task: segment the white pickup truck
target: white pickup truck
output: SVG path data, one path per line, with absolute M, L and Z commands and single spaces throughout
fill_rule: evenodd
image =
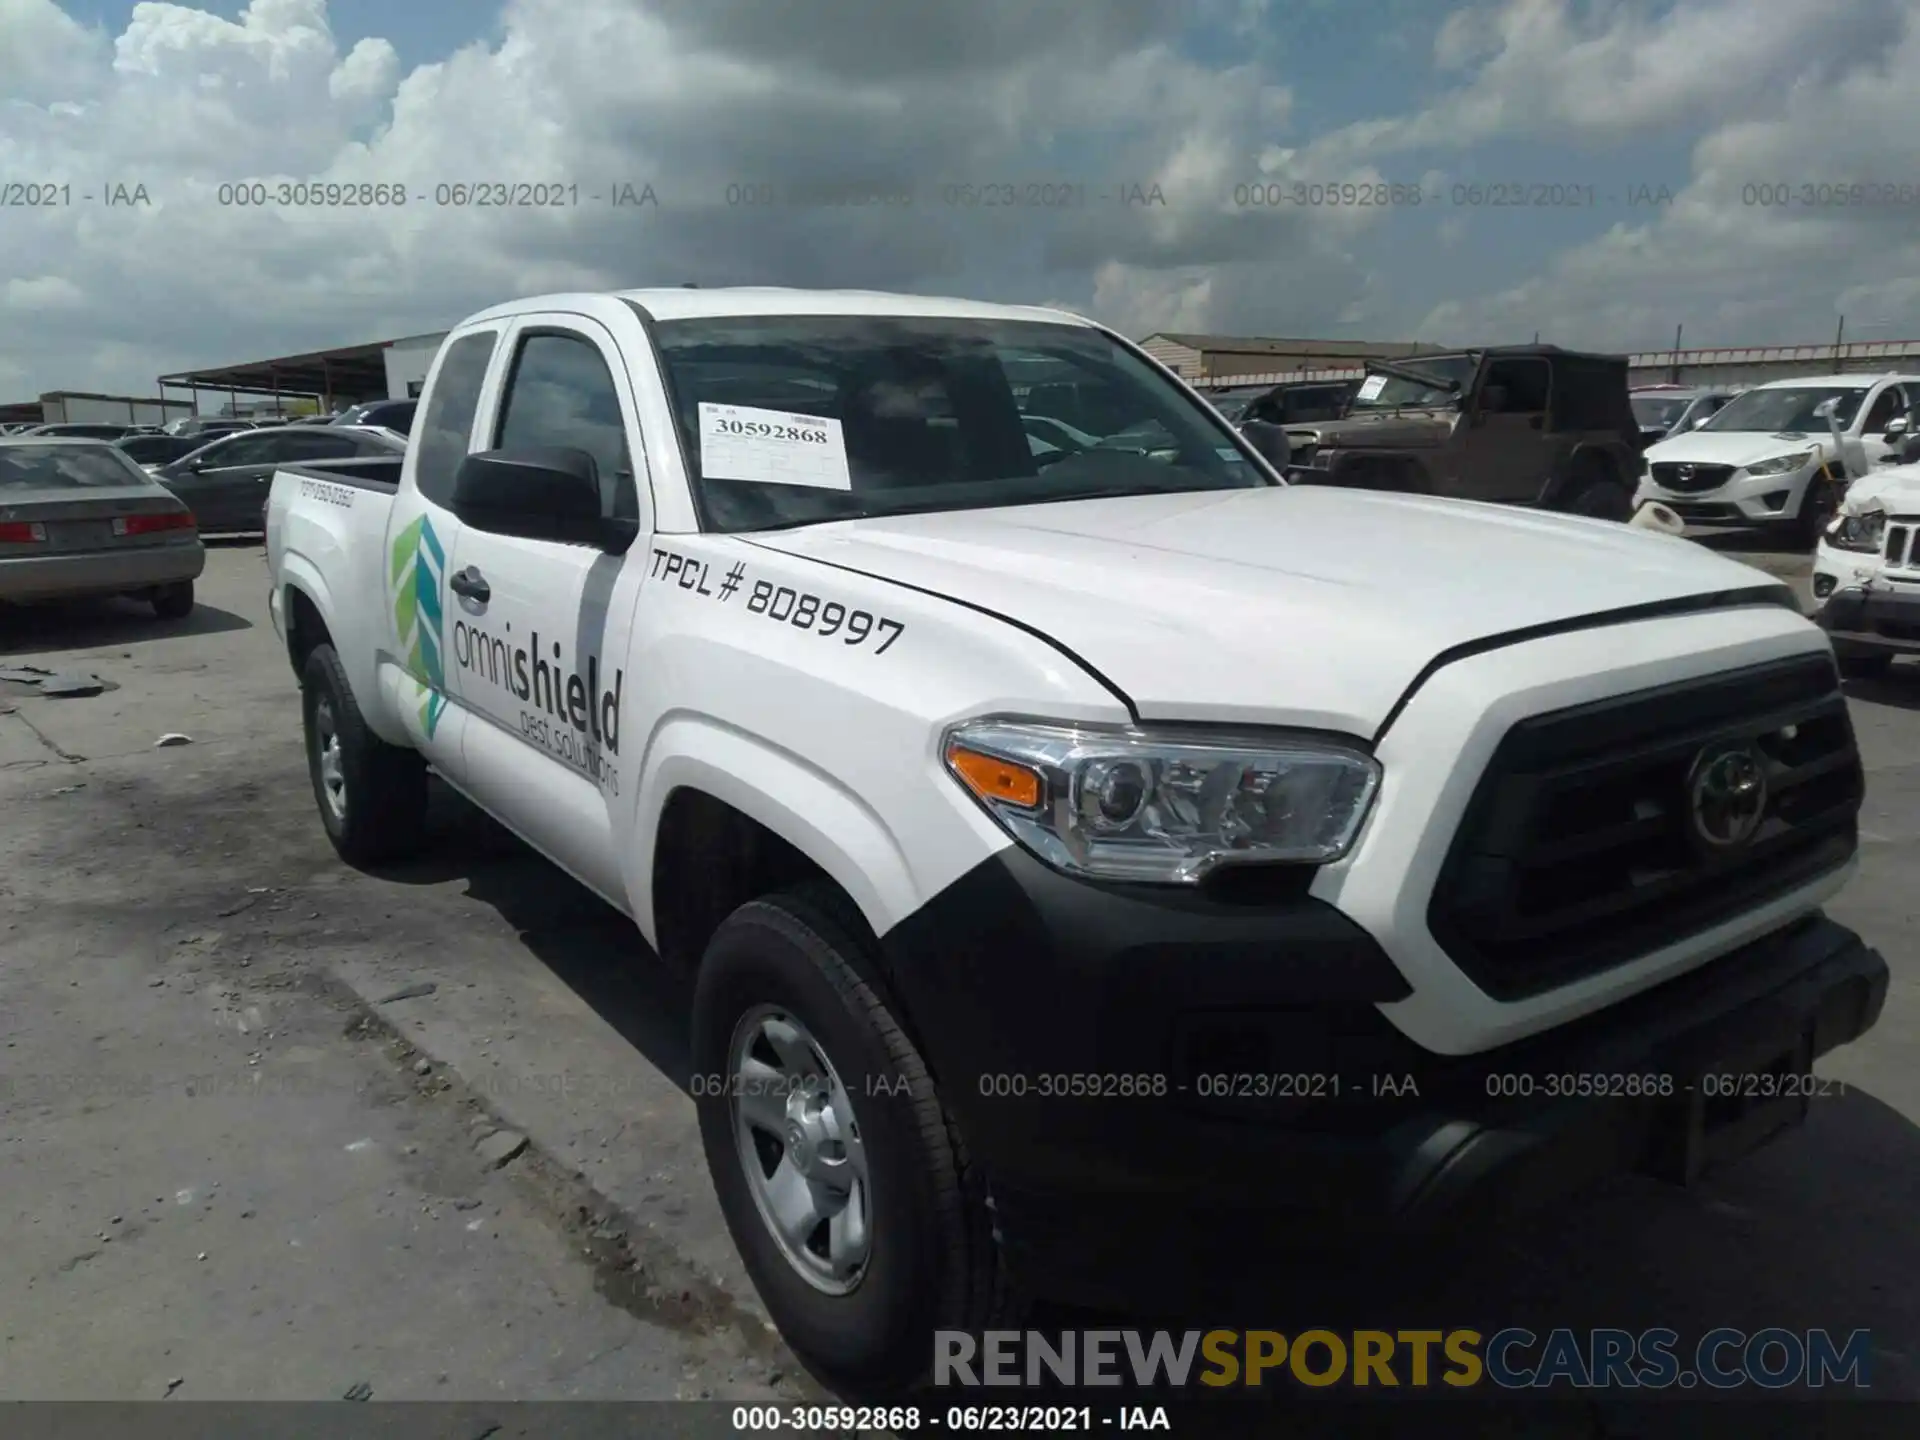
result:
M 272 614 L 302 686 L 310 772 L 327 834 L 349 864 L 393 861 L 421 844 L 429 769 L 625 914 L 666 961 L 694 970 L 693 1087 L 718 1200 L 771 1315 L 808 1365 L 846 1388 L 912 1385 L 930 1368 L 934 1328 L 984 1328 L 1034 1294 L 1109 1300 L 1171 1272 L 1242 1257 L 1249 1234 L 1324 1236 L 1471 1224 L 1635 1168 L 1683 1181 L 1803 1117 L 1812 1059 L 1874 1024 L 1888 983 L 1882 958 L 1819 911 L 1853 872 L 1863 776 L 1829 641 L 1772 580 L 1680 540 L 1596 520 L 1281 482 L 1271 439 L 1245 439 L 1171 374 L 1107 329 L 1061 312 L 864 293 L 678 289 L 529 298 L 475 314 L 442 344 L 400 472 L 279 473 L 267 512 Z M 1092 444 L 1027 426 L 1021 397 L 1042 385 L 1075 386 Z

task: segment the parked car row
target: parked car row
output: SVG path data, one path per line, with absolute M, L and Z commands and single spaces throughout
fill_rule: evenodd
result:
M 1727 525 L 1776 529 L 1796 548 L 1810 547 L 1830 521 L 1848 484 L 1885 462 L 1903 436 L 1920 429 L 1920 375 L 1850 374 L 1783 379 L 1751 387 L 1659 385 L 1628 388 L 1625 357 L 1581 354 L 1536 344 L 1368 362 L 1362 380 L 1228 388 L 1207 395 L 1213 406 L 1295 482 L 1478 499 L 1625 520 L 1655 504 L 1665 526 Z M 1320 406 L 1325 412 L 1311 421 L 1282 418 Z
M 1811 546 L 1833 516 L 1849 483 L 1868 475 L 1900 446 L 1920 403 L 1920 374 L 1842 374 L 1782 379 L 1746 389 L 1684 433 L 1675 433 L 1645 450 L 1647 470 L 1636 497 L 1638 503 L 1658 502 L 1689 523 L 1755 526 L 1783 531 L 1802 547 Z

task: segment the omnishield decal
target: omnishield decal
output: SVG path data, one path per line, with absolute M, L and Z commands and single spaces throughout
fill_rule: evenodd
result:
M 440 596 L 444 567 L 444 551 L 425 513 L 408 524 L 394 539 L 391 552 L 390 582 L 394 590 L 392 605 L 396 631 L 408 671 L 425 690 L 418 715 L 426 736 L 431 739 L 446 705 L 442 641 L 443 613 Z

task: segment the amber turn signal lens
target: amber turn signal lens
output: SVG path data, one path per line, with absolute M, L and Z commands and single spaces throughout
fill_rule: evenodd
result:
M 982 799 L 1010 804 L 1025 808 L 1037 808 L 1041 802 L 1043 788 L 1041 776 L 1025 766 L 958 745 L 949 747 L 947 759 L 955 773 Z

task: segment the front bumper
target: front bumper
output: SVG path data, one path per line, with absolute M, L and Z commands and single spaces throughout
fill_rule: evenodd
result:
M 197 579 L 205 565 L 205 548 L 196 538 L 190 543 L 168 543 L 127 547 L 119 550 L 15 557 L 0 560 L 0 601 L 35 601 L 130 593 L 162 585 Z
M 1888 651 L 1901 654 L 1920 654 L 1920 586 L 1867 589 L 1859 585 L 1843 584 L 1829 594 L 1814 617 L 1818 625 L 1827 632 L 1837 649 Z
M 1650 475 L 1642 479 L 1635 496 L 1636 507 L 1651 500 L 1666 506 L 1689 523 L 1755 525 L 1786 521 L 1798 516 L 1802 496 L 1810 483 L 1823 472 L 1818 465 L 1793 473 L 1755 477 L 1739 472 L 1718 487 L 1702 491 L 1672 490 L 1654 481 Z
M 1884 1003 L 1888 967 L 1850 931 L 1816 915 L 1597 1013 L 1518 1042 L 1469 1056 L 1438 1056 L 1407 1039 L 1376 1008 L 1405 994 L 1405 982 L 1372 940 L 1332 906 L 1306 896 L 1218 898 L 1071 881 L 1014 847 L 984 863 L 882 942 L 905 1015 L 988 1182 L 1009 1264 L 1042 1294 L 1112 1300 L 1113 1255 L 1154 1256 L 1179 1273 L 1244 1262 L 1248 1237 L 1286 1232 L 1322 1239 L 1441 1228 L 1535 1207 L 1607 1175 L 1648 1170 L 1678 1179 L 1762 1140 L 1798 1114 L 1758 1111 L 1708 1132 L 1695 1076 L 1799 1067 L 1870 1028 Z M 1626 1095 L 1627 1077 L 1672 1077 L 1667 1097 Z M 1129 1261 L 1127 1289 L 1156 1282 Z

